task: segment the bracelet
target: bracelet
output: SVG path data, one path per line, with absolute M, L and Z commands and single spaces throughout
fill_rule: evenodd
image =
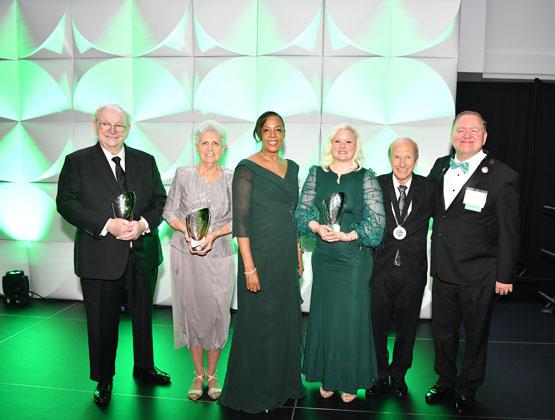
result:
M 255 273 L 256 271 L 257 273 L 257 269 L 256 266 L 253 270 L 246 272 L 244 272 L 244 275 L 248 275 L 247 276 Z

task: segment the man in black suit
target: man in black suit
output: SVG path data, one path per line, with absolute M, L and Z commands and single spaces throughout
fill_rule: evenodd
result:
M 67 155 L 60 174 L 56 201 L 58 212 L 70 223 L 76 227 L 74 258 L 75 274 L 80 277 L 87 318 L 91 379 L 98 381 L 93 400 L 99 405 L 105 405 L 111 400 L 112 378 L 115 373 L 115 361 L 118 337 L 119 311 L 126 290 L 132 323 L 134 351 L 134 376 L 143 382 L 163 385 L 171 382 L 168 375 L 154 367 L 152 339 L 152 303 L 157 277 L 158 265 L 163 261 L 157 227 L 161 223 L 166 194 L 154 158 L 150 155 L 123 145 L 130 128 L 128 114 L 118 105 L 104 105 L 96 111 L 93 125 L 98 141 L 95 145 Z M 113 199 L 125 191 L 135 192 L 134 218 L 130 221 L 114 216 L 111 205 Z
M 434 223 L 432 235 L 431 273 L 434 278 L 432 290 L 432 329 L 435 351 L 435 369 L 439 377 L 435 385 L 430 388 L 425 397 L 427 403 L 434 404 L 443 398 L 450 390 L 455 389 L 455 410 L 460 414 L 472 407 L 476 390 L 484 380 L 489 327 L 495 294 L 506 295 L 512 291 L 513 267 L 518 253 L 519 211 L 518 174 L 506 165 L 490 157 L 482 148 L 487 138 L 485 122 L 478 112 L 466 111 L 458 114 L 454 120 L 451 132 L 451 140 L 456 155 L 439 158 L 435 163 L 429 175 L 437 184 L 434 200 Z M 464 329 L 465 342 L 460 373 L 457 374 L 456 358 L 459 342 L 459 329 L 461 322 Z
M 416 143 L 408 138 L 399 138 L 391 144 L 387 152 L 393 172 L 377 177 L 383 192 L 386 215 L 386 232 L 383 242 L 376 250 L 371 284 L 372 290 L 372 317 L 379 378 L 367 392 L 371 397 L 381 393 L 390 386 L 396 398 L 405 398 L 408 390 L 405 380 L 405 374 L 412 364 L 413 350 L 423 294 L 427 279 L 427 235 L 432 209 L 433 183 L 421 176 L 412 173 L 418 158 L 418 148 Z M 387 347 L 388 334 L 392 318 L 394 317 L 396 337 L 391 364 Z

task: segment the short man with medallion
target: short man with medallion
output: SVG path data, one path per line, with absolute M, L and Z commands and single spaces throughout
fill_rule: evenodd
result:
M 75 274 L 80 277 L 87 320 L 91 379 L 98 382 L 93 398 L 96 404 L 102 406 L 110 403 L 115 365 L 120 307 L 126 290 L 132 323 L 134 359 L 133 376 L 142 382 L 163 385 L 169 384 L 170 376 L 154 367 L 152 335 L 152 304 L 159 264 L 163 261 L 157 227 L 161 223 L 166 194 L 154 157 L 148 154 L 123 145 L 130 129 L 129 116 L 119 105 L 103 105 L 96 111 L 93 126 L 97 141 L 95 145 L 74 152 L 66 156 L 59 178 L 56 202 L 58 211 L 68 222 L 76 227 L 74 261 Z M 128 220 L 113 209 L 112 202 L 123 193 L 134 193 L 134 216 Z
M 505 164 L 493 158 L 482 149 L 487 139 L 486 125 L 481 115 L 473 111 L 463 111 L 455 117 L 451 132 L 451 142 L 456 154 L 437 159 L 428 177 L 436 182 L 434 201 L 434 223 L 432 236 L 431 273 L 434 279 L 432 293 L 432 329 L 435 351 L 435 371 L 440 376 L 424 397 L 428 404 L 435 404 L 454 389 L 456 411 L 460 414 L 473 407 L 475 392 L 484 381 L 488 338 L 492 309 L 496 294 L 507 295 L 512 291 L 513 268 L 517 257 L 520 220 L 519 213 L 518 174 Z M 459 344 L 459 328 L 462 322 L 464 330 L 464 347 L 461 369 L 457 372 L 457 352 Z
M 372 308 L 373 332 L 376 350 L 379 378 L 366 393 L 371 396 L 379 395 L 390 387 L 394 396 L 401 399 L 406 397 L 408 389 L 405 379 L 406 372 L 412 365 L 413 352 L 423 293 L 427 280 L 427 237 L 429 222 L 432 212 L 433 183 L 421 176 L 412 173 L 418 159 L 418 146 L 411 138 L 399 138 L 392 142 L 387 152 L 393 172 L 377 177 L 383 192 L 386 215 L 386 229 L 383 243 L 376 249 L 372 282 Z M 390 363 L 387 347 L 388 334 L 393 317 L 395 321 L 395 343 L 392 359 Z

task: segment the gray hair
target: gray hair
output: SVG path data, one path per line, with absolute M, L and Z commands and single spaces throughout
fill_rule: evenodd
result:
M 98 123 L 98 116 L 100 112 L 106 109 L 113 109 L 123 114 L 125 117 L 126 124 L 129 125 L 130 123 L 130 114 L 124 109 L 120 106 L 116 104 L 105 104 L 100 106 L 96 109 L 96 110 L 94 114 L 94 121 Z
M 413 145 L 415 151 L 416 156 L 417 160 L 419 156 L 419 151 L 417 143 L 412 139 L 408 137 L 402 137 L 395 139 L 390 145 L 388 149 L 388 157 L 390 160 L 393 147 L 398 144 L 403 142 L 407 142 Z
M 193 134 L 194 144 L 198 145 L 201 135 L 207 132 L 213 132 L 217 133 L 220 138 L 222 147 L 226 147 L 227 135 L 227 131 L 225 127 L 220 123 L 216 121 L 212 120 L 207 120 L 198 124 L 194 129 Z

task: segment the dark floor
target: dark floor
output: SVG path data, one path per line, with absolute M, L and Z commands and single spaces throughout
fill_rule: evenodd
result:
M 0 306 L 0 419 L 143 419 L 237 419 L 258 417 L 223 408 L 206 397 L 200 402 L 189 402 L 186 393 L 192 378 L 192 365 L 185 350 L 173 350 L 171 309 L 156 308 L 154 319 L 156 365 L 172 374 L 172 384 L 167 387 L 149 387 L 141 385 L 132 378 L 131 332 L 128 318 L 124 315 L 121 323 L 119 348 L 113 398 L 107 409 L 100 409 L 91 401 L 95 384 L 88 379 L 88 355 L 84 309 L 81 302 L 46 302 L 33 300 L 29 306 L 22 308 Z M 462 416 L 468 418 L 528 419 L 555 419 L 555 314 L 540 313 L 541 304 L 500 302 L 495 308 L 490 337 L 486 381 L 476 394 L 477 402 L 472 412 Z M 366 398 L 361 390 L 356 401 L 348 405 L 341 402 L 337 396 L 325 401 L 319 396 L 317 383 L 305 384 L 309 396 L 296 402 L 291 401 L 272 412 L 258 416 L 267 419 L 303 419 L 432 418 L 437 419 L 455 417 L 451 404 L 427 406 L 422 396 L 436 378 L 433 369 L 433 351 L 429 322 L 421 321 L 415 349 L 415 362 L 407 377 L 410 395 L 405 401 L 399 401 L 389 394 L 377 399 Z M 229 349 L 226 344 L 220 364 L 219 374 L 223 379 Z

